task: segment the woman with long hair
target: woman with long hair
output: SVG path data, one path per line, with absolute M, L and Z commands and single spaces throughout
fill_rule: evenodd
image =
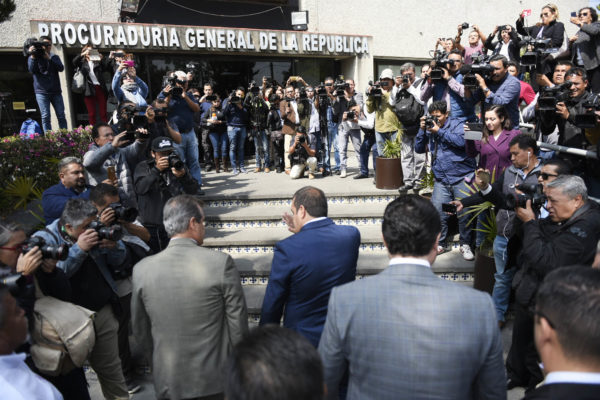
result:
M 75 68 L 79 68 L 85 78 L 85 85 L 84 100 L 88 113 L 89 124 L 94 125 L 98 122 L 107 122 L 107 89 L 103 74 L 107 67 L 106 62 L 102 54 L 98 53 L 91 45 L 85 45 L 80 54 L 73 59 L 73 64 Z M 99 110 L 99 115 L 97 115 L 96 110 L 97 105 Z

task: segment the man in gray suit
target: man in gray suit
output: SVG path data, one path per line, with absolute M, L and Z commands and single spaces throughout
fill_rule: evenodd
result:
M 384 241 L 390 256 L 389 267 L 378 275 L 334 288 L 330 296 L 327 318 L 318 350 L 322 357 L 329 399 L 337 398 L 338 385 L 347 367 L 349 371 L 347 400 L 360 399 L 506 399 L 506 381 L 502 355 L 502 344 L 492 300 L 488 294 L 437 278 L 430 269 L 436 257 L 441 225 L 439 216 L 431 202 L 416 195 L 405 195 L 395 200 L 386 207 L 382 228 Z
M 198 199 L 190 195 L 181 195 L 170 199 L 164 207 L 163 220 L 166 231 L 171 239 L 167 248 L 158 254 L 144 259 L 135 266 L 133 274 L 132 317 L 134 335 L 151 357 L 155 390 L 158 399 L 222 399 L 224 390 L 222 369 L 232 348 L 248 331 L 247 310 L 238 272 L 230 255 L 200 247 L 205 234 L 203 205 Z

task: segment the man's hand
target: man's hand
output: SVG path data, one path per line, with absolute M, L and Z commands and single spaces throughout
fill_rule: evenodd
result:
M 481 75 L 477 74 L 475 74 L 475 78 L 477 79 L 479 86 L 482 90 L 485 90 L 487 87 L 485 80 Z
M 120 63 L 117 70 L 121 72 L 122 72 L 128 68 L 128 65 L 122 62 L 123 63 Z
M 285 222 L 287 226 L 289 231 L 295 233 L 297 232 L 297 230 L 293 221 L 293 216 L 287 212 L 285 212 L 282 216 L 283 221 Z
M 32 54 L 31 55 L 32 59 L 36 59 L 35 54 L 33 54 L 33 53 L 35 49 L 35 47 L 33 46 L 31 46 L 28 48 L 28 52 Z
M 566 120 L 569 118 L 570 114 L 566 105 L 564 102 L 558 102 L 556 105 L 556 114 L 558 115 L 562 118 Z
M 426 129 L 425 125 L 425 121 L 426 117 L 424 116 L 423 115 L 420 119 L 420 128 L 421 130 L 425 130 Z
M 147 129 L 143 128 L 139 128 L 135 131 L 139 133 L 139 138 L 137 139 L 139 142 L 143 142 L 147 140 L 149 136 L 149 133 Z
M 457 32 L 458 30 L 458 36 L 462 36 L 463 31 L 462 24 L 459 24 L 458 27 Z
M 46 273 L 52 273 L 56 267 L 58 260 L 48 259 L 43 259 L 42 262 L 41 266 L 42 270 Z
M 455 205 L 456 207 L 456 212 L 458 213 L 462 211 L 464 207 L 461 201 L 457 200 L 454 200 L 449 202 L 449 203 Z
M 442 72 L 442 77 L 447 81 L 449 81 L 452 77 L 452 76 L 446 68 L 441 68 Z
M 171 94 L 172 86 L 169 84 L 167 84 L 162 90 L 163 93 L 167 96 L 169 96 Z
M 116 187 L 118 186 L 118 182 L 117 180 L 113 180 L 106 178 L 108 179 L 103 180 L 102 183 L 108 184 Z
M 33 273 L 40 266 L 42 262 L 42 253 L 38 246 L 36 246 L 25 254 L 20 254 L 17 261 L 16 271 L 24 275 L 29 275 Z
M 517 217 L 524 223 L 533 220 L 535 220 L 535 215 L 532 209 L 531 204 L 531 200 L 527 200 L 525 208 L 518 207 L 515 209 Z
M 580 27 L 583 25 L 583 24 L 578 17 L 571 17 L 570 20 L 570 22 Z
M 572 36 L 570 39 L 569 37 L 569 42 L 573 43 L 574 42 L 578 39 L 578 35 L 576 35 Z
M 433 123 L 433 127 L 429 128 L 429 131 L 434 134 L 437 134 L 440 128 L 437 121 L 434 118 Z
M 100 221 L 103 225 L 108 226 L 113 224 L 116 219 L 116 215 L 114 209 L 110 207 L 108 207 L 104 209 L 100 215 Z
M 112 146 L 116 148 L 120 147 L 129 142 L 128 140 L 124 138 L 127 133 L 126 131 L 120 133 L 114 137 L 112 142 Z
M 185 168 L 183 168 L 179 170 L 174 168 L 171 168 L 171 170 L 175 177 L 180 178 L 187 174 Z
M 78 238 L 77 244 L 82 251 L 88 252 L 95 246 L 99 243 L 98 233 L 92 229 L 88 229 L 81 233 Z
M 156 168 L 160 171 L 162 172 L 169 168 L 169 158 L 167 157 L 161 157 L 156 164 Z
M 152 106 L 148 106 L 146 110 L 146 111 L 145 115 L 148 121 L 148 123 L 153 123 L 154 121 L 155 116 L 155 112 Z
M 485 182 L 481 180 L 480 176 L 480 172 L 484 172 L 491 175 L 489 170 L 480 168 L 478 170 L 477 168 L 475 175 L 474 184 L 482 191 L 487 189 L 489 185 L 489 182 Z

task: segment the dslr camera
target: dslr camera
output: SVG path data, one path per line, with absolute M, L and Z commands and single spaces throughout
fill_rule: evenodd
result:
M 112 203 L 108 206 L 113 209 L 115 213 L 116 218 L 119 220 L 123 220 L 129 222 L 134 222 L 138 215 L 138 210 L 132 207 L 126 207 L 119 203 Z
M 52 245 L 48 245 L 45 240 L 41 237 L 36 236 L 32 236 L 25 242 L 22 248 L 22 255 L 27 253 L 37 246 L 41 251 L 43 259 L 66 260 L 68 256 L 69 250 L 69 246 L 65 244 L 56 246 Z
M 145 115 L 145 109 L 143 108 L 132 106 L 125 106 L 119 111 L 118 132 L 127 131 L 125 138 L 130 141 L 134 141 L 136 139 L 144 139 L 146 136 L 136 130 L 141 128 L 146 129 L 148 125 L 147 119 Z M 166 120 L 166 110 L 164 110 L 164 117 Z M 156 116 L 157 115 L 159 110 L 155 111 Z M 154 118 L 158 123 L 158 117 Z
M 114 224 L 116 225 L 107 226 L 96 220 L 97 221 L 92 221 L 88 227 L 90 229 L 94 229 L 98 234 L 99 239 L 106 239 L 112 241 L 116 241 L 120 240 L 123 236 L 123 229 L 120 225 Z
M 543 193 L 543 186 L 540 184 L 527 184 L 523 183 L 514 187 L 516 189 L 522 192 L 522 193 L 507 194 L 505 198 L 505 203 L 508 210 L 514 210 L 517 208 L 525 208 L 526 206 L 527 200 L 531 200 L 531 205 L 533 210 L 538 211 L 546 203 L 546 197 Z
M 425 118 L 425 127 L 426 129 L 430 129 L 434 127 L 434 125 L 435 125 L 439 124 L 439 120 L 438 117 L 430 115 L 427 115 Z
M 347 120 L 354 120 L 352 119 L 356 118 L 356 113 L 353 111 L 348 111 L 346 115 Z
M 177 153 L 173 152 L 174 153 L 169 154 L 168 158 L 169 162 L 169 166 L 170 168 L 174 168 L 177 170 L 181 170 L 184 168 L 184 164 L 182 160 L 180 158 Z
M 39 41 L 35 38 L 29 38 L 24 42 L 23 49 L 23 55 L 26 57 L 33 54 L 36 58 L 40 58 L 44 57 L 46 50 L 44 42 Z M 31 52 L 29 49 L 32 45 L 34 48 Z
M 464 22 L 461 24 L 461 28 L 464 30 L 469 28 L 469 24 L 468 22 Z
M 163 90 L 167 85 L 171 85 L 171 89 L 170 94 L 174 97 L 181 97 L 183 93 L 183 88 L 176 85 L 179 84 L 184 86 L 185 82 L 178 79 L 176 75 L 171 75 L 173 76 L 164 76 L 163 79 Z

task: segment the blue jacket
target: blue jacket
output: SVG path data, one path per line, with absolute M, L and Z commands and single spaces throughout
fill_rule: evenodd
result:
M 467 156 L 465 148 L 464 131 L 463 121 L 449 117 L 443 127 L 435 134 L 420 129 L 417 135 L 415 143 L 415 151 L 418 153 L 425 153 L 428 145 L 433 161 L 432 169 L 435 179 L 445 184 L 455 184 L 474 172 L 476 168 L 476 164 L 474 159 Z
M 246 127 L 248 123 L 249 118 L 249 114 L 246 108 L 242 107 L 241 109 L 234 104 L 227 102 L 223 109 L 223 114 L 226 119 L 227 126 Z
M 303 226 L 299 232 L 276 244 L 269 281 L 263 302 L 260 324 L 279 323 L 283 314 L 284 326 L 298 332 L 308 339 L 315 347 L 317 346 L 325 323 L 330 292 L 334 287 L 354 280 L 360 242 L 360 234 L 357 227 L 337 225 L 330 219 L 326 218 Z
M 88 187 L 83 193 L 77 193 L 75 190 L 67 188 L 60 182 L 57 184 L 52 186 L 44 191 L 42 197 L 42 206 L 46 225 L 48 225 L 60 217 L 68 200 L 74 198 L 78 198 L 89 199 L 90 191 Z
M 20 129 L 20 133 L 28 135 L 27 136 L 27 138 L 33 138 L 34 134 L 37 133 L 40 135 L 43 135 L 43 131 L 40 125 L 37 121 L 30 118 L 27 118 L 22 124 Z
M 136 100 L 136 104 L 140 107 L 147 107 L 146 97 L 148 96 L 148 87 L 146 83 L 140 78 L 136 76 L 135 81 L 138 87 L 134 92 L 130 92 Z M 125 96 L 124 92 L 121 88 L 121 81 L 122 71 L 117 70 L 113 77 L 112 84 L 112 88 L 114 93 L 117 98 L 119 103 L 129 100 Z
M 477 102 L 480 99 L 484 99 L 483 107 L 485 111 L 492 105 L 503 105 L 507 112 L 512 124 L 512 129 L 518 129 L 520 121 L 519 114 L 519 102 L 521 86 L 519 80 L 515 77 L 508 73 L 506 75 L 500 82 L 489 81 L 487 85 L 491 92 L 489 96 L 485 97 L 481 90 L 477 90 Z
M 188 133 L 194 129 L 194 113 L 184 98 L 171 97 L 168 107 L 168 119 L 169 123 L 174 130 L 176 130 L 182 134 Z M 186 94 L 192 102 L 199 103 L 192 95 L 190 90 Z M 167 96 L 161 91 L 157 97 L 157 98 L 165 100 Z
M 29 57 L 28 60 L 28 69 L 31 74 L 33 74 L 34 86 L 34 92 L 37 94 L 62 94 L 58 72 L 64 71 L 64 65 L 58 56 L 52 53 L 50 55 L 50 60 Z

